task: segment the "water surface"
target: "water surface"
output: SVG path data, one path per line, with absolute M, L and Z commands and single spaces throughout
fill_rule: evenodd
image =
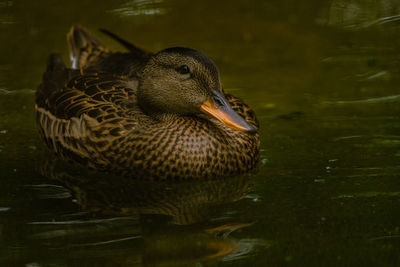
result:
M 0 39 L 2 51 L 0 55 L 0 266 L 132 266 L 151 265 L 174 266 L 211 266 L 218 265 L 245 266 L 286 265 L 327 266 L 331 265 L 398 266 L 400 261 L 400 2 L 393 0 L 367 1 L 350 0 L 310 1 L 230 1 L 229 5 L 221 1 L 140 0 L 120 1 L 26 1 L 0 0 Z M 68 60 L 65 35 L 71 25 L 79 22 L 92 30 L 106 28 L 142 47 L 154 51 L 171 46 L 187 46 L 201 51 L 213 59 L 219 68 L 224 89 L 242 98 L 256 111 L 261 124 L 261 159 L 257 170 L 248 175 L 213 181 L 173 183 L 140 182 L 91 172 L 73 165 L 57 161 L 41 140 L 36 128 L 34 114 L 35 89 L 40 82 L 48 53 L 59 52 Z M 100 40 L 115 50 L 123 48 L 98 32 Z

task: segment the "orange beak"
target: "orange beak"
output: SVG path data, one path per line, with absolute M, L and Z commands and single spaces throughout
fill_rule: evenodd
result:
M 233 129 L 246 132 L 255 132 L 258 130 L 254 126 L 247 122 L 239 115 L 233 110 L 222 95 L 219 92 L 212 90 L 213 95 L 209 98 L 201 105 L 200 110 L 204 113 L 209 114 L 223 123 L 227 126 Z

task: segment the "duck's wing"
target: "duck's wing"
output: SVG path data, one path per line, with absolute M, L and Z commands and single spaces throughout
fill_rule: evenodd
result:
M 81 70 L 82 71 L 86 70 L 104 72 L 133 77 L 137 76 L 137 74 L 147 62 L 151 55 L 151 53 L 139 48 L 125 40 L 119 37 L 115 34 L 103 29 L 101 31 L 116 40 L 129 50 L 129 53 L 112 52 L 107 48 L 85 28 L 79 25 L 73 25 L 67 35 L 67 40 L 69 45 L 72 68 Z
M 99 152 L 112 144 L 116 140 L 137 126 L 136 112 L 139 112 L 136 103 L 136 83 L 122 80 L 119 76 L 111 74 L 88 73 L 82 74 L 77 70 L 66 69 L 59 55 L 51 55 L 48 68 L 44 75 L 42 83 L 37 90 L 36 99 L 36 116 L 40 131 L 49 147 L 66 159 L 73 159 L 86 165 L 90 159 L 96 159 L 96 163 L 101 164 L 106 161 Z

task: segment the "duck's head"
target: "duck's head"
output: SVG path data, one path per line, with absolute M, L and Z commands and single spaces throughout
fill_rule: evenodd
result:
M 192 49 L 177 47 L 162 50 L 151 57 L 141 73 L 139 78 L 138 101 L 140 106 L 148 113 L 155 116 L 163 116 L 168 114 L 195 115 L 203 113 L 210 115 L 216 118 L 226 125 L 237 130 L 249 132 L 255 132 L 256 128 L 247 122 L 232 109 L 226 100 L 223 93 L 218 71 L 213 61 L 201 53 Z

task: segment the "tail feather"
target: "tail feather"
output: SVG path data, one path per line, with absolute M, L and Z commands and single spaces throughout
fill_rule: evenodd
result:
M 81 69 L 85 68 L 89 66 L 95 62 L 104 55 L 109 52 L 107 48 L 84 28 L 79 25 L 73 25 L 67 35 L 67 41 L 69 45 L 70 54 L 70 58 L 72 63 L 72 68 L 77 69 Z
M 132 55 L 139 57 L 145 57 L 149 56 L 150 53 L 145 50 L 138 47 L 115 34 L 105 29 L 99 29 L 101 32 L 107 35 L 118 42 L 122 45 L 127 49 L 129 50 Z

